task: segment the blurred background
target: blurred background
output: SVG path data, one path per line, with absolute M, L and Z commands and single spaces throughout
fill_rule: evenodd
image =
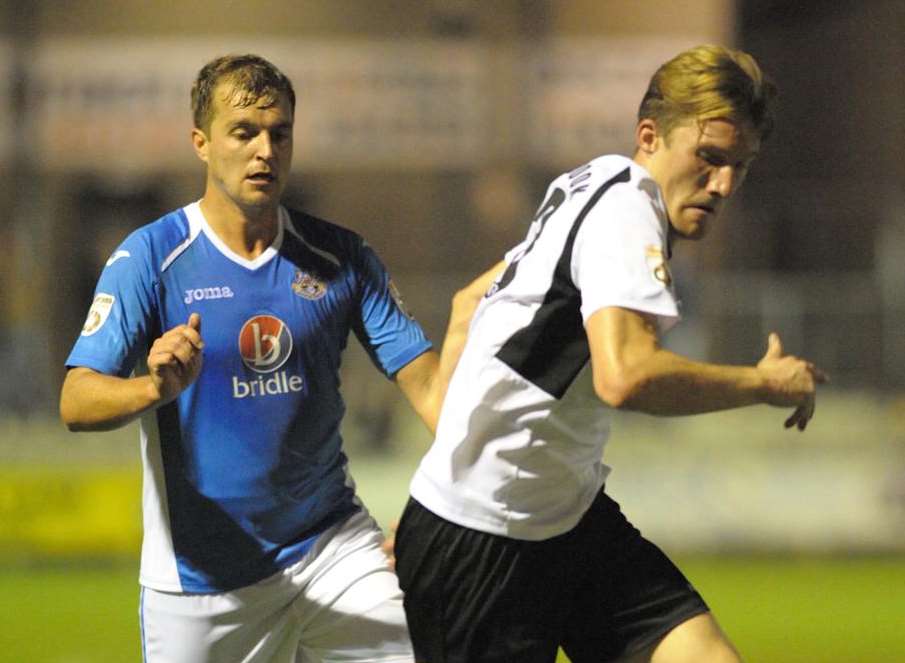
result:
M 768 331 L 779 331 L 788 352 L 806 356 L 832 375 L 807 434 L 783 431 L 785 413 L 763 407 L 681 420 L 618 415 L 606 458 L 615 469 L 607 489 L 642 530 L 681 562 L 744 652 L 754 661 L 905 661 L 905 182 L 905 1 L 842 2 L 762 0 L 490 0 L 198 1 L 0 0 L 0 312 L 0 661 L 138 661 L 135 576 L 141 535 L 137 427 L 96 435 L 66 433 L 55 414 L 63 363 L 83 323 L 102 264 L 129 231 L 202 196 L 204 171 L 190 148 L 189 86 L 201 65 L 221 53 L 256 52 L 283 68 L 297 88 L 295 164 L 288 202 L 362 233 L 380 253 L 413 311 L 437 343 L 442 339 L 451 294 L 521 239 L 550 179 L 602 153 L 631 154 L 636 107 L 655 67 L 680 50 L 706 41 L 733 45 L 752 52 L 781 89 L 777 127 L 723 223 L 701 244 L 678 246 L 672 265 L 686 319 L 668 338 L 669 346 L 698 359 L 751 364 L 763 354 Z M 379 522 L 387 526 L 401 511 L 411 471 L 431 439 L 357 347 L 351 347 L 343 370 L 349 414 L 345 429 L 353 474 Z

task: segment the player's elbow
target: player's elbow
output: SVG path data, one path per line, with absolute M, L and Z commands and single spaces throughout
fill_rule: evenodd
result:
M 85 430 L 84 425 L 75 415 L 66 400 L 61 398 L 59 408 L 60 418 L 62 422 L 70 432 L 79 432 Z
M 83 421 L 80 415 L 80 411 L 75 402 L 69 390 L 64 387 L 61 393 L 59 404 L 59 414 L 62 422 L 70 432 L 78 432 L 87 430 L 87 423 Z
M 598 398 L 611 408 L 628 410 L 634 409 L 633 405 L 637 399 L 642 387 L 641 381 L 623 371 L 617 370 L 611 370 L 594 375 L 594 387 Z
M 91 423 L 86 417 L 87 408 L 83 406 L 80 396 L 80 370 L 76 369 L 68 372 L 61 388 L 59 404 L 59 414 L 62 422 L 70 432 L 79 432 L 93 430 Z
M 64 423 L 68 431 L 73 433 L 82 432 L 88 432 L 96 430 L 83 422 L 68 420 L 70 421 L 64 420 Z
M 60 417 L 63 423 L 70 432 L 103 432 L 113 430 L 117 428 L 121 425 L 118 421 L 102 421 L 83 415 L 85 411 L 61 399 L 60 406 Z

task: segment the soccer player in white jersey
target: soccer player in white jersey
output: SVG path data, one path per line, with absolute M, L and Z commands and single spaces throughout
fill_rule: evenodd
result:
M 561 645 L 574 663 L 611 661 L 702 662 L 739 661 L 739 656 L 693 587 L 657 547 L 643 538 L 602 490 L 609 468 L 601 462 L 611 407 L 661 415 L 695 414 L 762 403 L 793 409 L 785 424 L 803 430 L 814 412 L 815 385 L 826 378 L 812 363 L 784 353 L 777 335 L 770 335 L 765 356 L 754 366 L 725 366 L 693 361 L 663 349 L 657 337 L 677 320 L 678 310 L 668 265 L 673 239 L 701 239 L 739 186 L 771 127 L 771 104 L 775 91 L 750 55 L 721 47 L 701 46 L 679 54 L 655 72 L 639 109 L 634 157 L 601 156 L 552 182 L 524 241 L 506 255 L 507 268 L 475 311 L 463 354 L 450 383 L 434 443 L 417 470 L 395 541 L 396 562 L 417 660 L 438 663 L 552 663 Z
M 192 90 L 194 150 L 207 167 L 204 197 L 132 233 L 114 252 L 102 272 L 88 317 L 70 356 L 60 402 L 61 416 L 71 430 L 106 430 L 140 418 L 144 480 L 140 610 L 143 658 L 147 663 L 199 663 L 357 661 L 412 661 L 399 585 L 381 548 L 382 534 L 355 495 L 338 431 L 345 408 L 338 389 L 340 357 L 352 330 L 380 370 L 392 378 L 432 430 L 472 312 L 491 279 L 486 275 L 456 296 L 442 357 L 432 350 L 419 325 L 404 310 L 381 262 L 359 235 L 279 204 L 290 170 L 295 95 L 290 81 L 268 61 L 249 55 L 217 58 L 202 68 Z

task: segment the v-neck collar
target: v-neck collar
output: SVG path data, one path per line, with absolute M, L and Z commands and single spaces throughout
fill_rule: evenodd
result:
M 190 224 L 197 225 L 213 245 L 224 257 L 245 268 L 254 271 L 266 264 L 276 256 L 282 245 L 288 214 L 284 207 L 280 206 L 278 210 L 278 226 L 276 235 L 270 245 L 258 256 L 253 261 L 239 255 L 227 246 L 211 227 L 207 221 L 200 207 L 200 200 L 185 207 L 185 212 Z

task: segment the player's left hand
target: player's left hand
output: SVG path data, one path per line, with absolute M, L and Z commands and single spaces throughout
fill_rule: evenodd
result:
M 765 380 L 766 390 L 765 402 L 778 407 L 791 406 L 796 408 L 793 413 L 785 422 L 785 428 L 796 427 L 803 432 L 814 413 L 816 401 L 816 386 L 828 382 L 828 376 L 812 362 L 795 356 L 786 354 L 778 334 L 770 333 L 768 339 L 768 346 L 765 354 L 755 367 Z

